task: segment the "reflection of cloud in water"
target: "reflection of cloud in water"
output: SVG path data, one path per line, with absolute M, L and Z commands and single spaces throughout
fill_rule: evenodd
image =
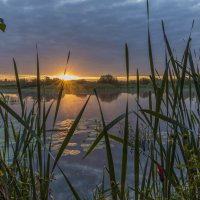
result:
M 71 155 L 69 156 L 74 156 L 80 154 L 80 151 L 78 150 L 73 150 L 65 149 L 62 155 L 64 156 Z
M 140 92 L 140 97 L 143 98 L 147 98 L 149 95 L 149 91 L 142 91 L 144 92 Z
M 70 169 L 74 171 L 78 171 L 83 174 L 86 174 L 84 173 L 89 171 L 91 175 L 92 174 L 96 176 L 97 174 L 101 174 L 102 173 L 102 169 L 98 169 L 90 166 L 88 165 L 84 165 L 76 163 L 66 163 L 68 162 L 61 164 L 64 166 L 66 164 L 67 167 L 70 171 Z M 62 176 L 61 174 L 61 178 L 63 178 Z
M 71 181 L 81 197 L 83 197 L 80 199 L 91 199 L 93 190 L 95 187 L 94 183 L 101 183 L 103 171 L 103 168 L 95 168 L 92 166 L 87 165 L 89 164 L 78 162 L 71 162 L 73 163 L 67 162 L 62 162 L 62 167 L 63 169 L 67 169 L 65 173 L 70 180 Z M 61 193 L 60 191 L 64 190 L 65 186 L 66 183 L 64 182 L 63 177 L 61 173 L 56 173 L 55 176 L 56 180 L 53 184 L 53 186 L 54 190 L 58 191 L 55 196 L 58 200 L 68 199 L 69 200 L 73 200 L 74 198 L 71 192 L 67 187 L 67 193 Z M 83 198 L 87 196 L 85 195 L 89 195 L 88 198 Z
M 99 133 L 99 130 L 101 130 L 101 123 L 98 121 L 94 119 L 90 119 L 86 120 L 82 120 L 80 121 L 78 126 L 74 133 L 74 135 L 70 142 L 64 151 L 63 156 L 72 156 L 80 154 L 81 152 L 85 152 L 87 151 L 89 147 L 97 137 Z M 57 123 L 56 128 L 57 131 L 52 135 L 52 149 L 56 151 L 58 151 L 66 136 L 70 127 L 72 126 L 73 120 L 68 119 Z M 105 147 L 104 145 L 104 141 L 103 140 L 98 143 L 95 149 L 101 149 Z M 111 146 L 113 146 L 112 143 Z
M 17 94 L 6 94 L 2 96 L 0 96 L 0 99 L 4 100 L 5 98 L 6 102 L 9 102 L 10 105 L 14 105 L 19 103 L 19 99 Z

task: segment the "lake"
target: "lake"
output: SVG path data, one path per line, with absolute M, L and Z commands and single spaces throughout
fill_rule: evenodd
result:
M 92 95 L 77 129 L 68 146 L 65 150 L 63 155 L 59 162 L 59 164 L 75 188 L 76 188 L 83 198 L 92 199 L 92 194 L 96 186 L 102 183 L 103 171 L 105 172 L 105 178 L 107 171 L 104 169 L 107 164 L 104 140 L 102 140 L 95 150 L 90 155 L 84 159 L 83 158 L 88 148 L 98 135 L 98 130 L 102 129 L 101 119 L 96 97 Z M 66 131 L 52 132 L 53 142 L 52 146 L 55 154 L 62 143 L 67 133 L 67 130 L 73 122 L 87 99 L 89 95 L 85 94 L 64 94 L 62 98 L 57 121 L 56 129 L 66 129 Z M 102 107 L 106 123 L 108 123 L 121 114 L 125 112 L 126 101 L 128 96 L 129 106 L 129 110 L 137 110 L 136 98 L 136 94 L 119 93 L 115 93 L 101 93 L 99 97 Z M 57 170 L 55 173 L 55 179 L 52 183 L 52 194 L 57 200 L 70 199 L 74 199 L 66 184 L 62 175 Z M 122 144 L 111 141 L 112 152 L 114 160 L 117 179 L 120 178 Z M 56 96 L 50 94 L 45 97 L 48 106 L 55 100 L 47 124 L 47 128 L 51 129 L 53 122 L 54 112 L 56 105 Z M 134 179 L 133 174 L 133 155 L 130 148 L 129 156 L 127 178 L 127 182 L 133 184 Z M 20 105 L 16 94 L 5 94 L 9 101 L 15 111 L 20 112 Z M 123 137 L 123 121 L 108 131 L 120 137 Z M 140 103 L 143 108 L 148 108 L 148 91 L 140 94 Z M 24 97 L 29 110 L 32 106 L 33 102 L 35 101 L 35 97 L 29 94 Z M 130 138 L 134 136 L 135 124 L 135 115 L 131 114 L 129 119 L 130 125 L 133 131 L 130 134 Z M 143 127 L 144 134 L 149 131 L 147 127 Z M 186 102 L 187 100 L 187 93 L 186 95 Z

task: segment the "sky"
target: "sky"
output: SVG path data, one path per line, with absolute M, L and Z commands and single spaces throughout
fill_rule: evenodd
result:
M 14 57 L 18 66 L 19 73 L 24 75 L 28 74 L 33 76 L 36 72 L 36 43 L 38 48 L 40 63 L 41 74 L 48 75 L 58 75 L 63 73 L 69 49 L 71 53 L 68 73 L 80 76 L 98 76 L 109 73 L 117 76 L 121 76 L 125 75 L 125 67 L 124 44 L 128 43 L 130 54 L 130 74 L 135 75 L 138 68 L 141 75 L 149 75 L 147 32 L 146 0 L 19 0 L 0 0 L 0 17 L 4 19 L 7 26 L 6 33 L 0 32 L 0 74 L 14 74 L 12 59 Z M 187 39 L 193 19 L 195 20 L 195 25 L 192 34 L 192 44 L 194 49 L 199 49 L 200 41 L 200 22 L 199 20 L 200 4 L 199 0 L 150 0 L 150 26 L 154 59 L 156 68 L 162 73 L 165 48 L 161 26 L 161 20 L 163 19 L 165 23 L 167 35 L 171 44 L 176 50 L 177 55 L 181 55 L 185 46 L 185 40 Z

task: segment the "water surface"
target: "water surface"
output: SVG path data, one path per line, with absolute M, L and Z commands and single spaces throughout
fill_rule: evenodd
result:
M 91 199 L 92 197 L 92 193 L 96 186 L 102 182 L 103 170 L 107 173 L 105 169 L 107 164 L 104 140 L 102 140 L 94 151 L 89 156 L 84 159 L 83 158 L 90 144 L 94 141 L 102 127 L 101 119 L 96 97 L 92 95 L 77 129 L 68 146 L 65 150 L 62 157 L 59 162 L 60 165 L 73 185 L 84 198 Z M 54 153 L 56 153 L 63 141 L 67 133 L 67 129 L 70 127 L 76 117 L 89 96 L 86 94 L 65 94 L 62 98 L 57 121 L 57 129 L 66 129 L 66 130 L 52 133 L 53 141 L 52 145 Z M 129 110 L 137 110 L 136 98 L 136 94 L 116 93 L 102 93 L 99 97 L 106 123 L 108 123 L 121 114 L 125 112 L 126 101 L 128 96 L 129 106 Z M 56 170 L 55 177 L 56 180 L 52 182 L 52 194 L 57 200 L 68 199 L 73 199 L 72 195 L 67 186 L 62 175 Z M 112 151 L 116 169 L 117 178 L 120 178 L 121 159 L 122 145 L 112 141 L 111 142 Z M 46 98 L 47 106 L 54 102 L 54 103 L 47 122 L 47 128 L 51 129 L 52 127 L 54 114 L 56 103 L 56 96 L 51 94 L 45 97 Z M 130 150 L 129 154 L 127 183 L 133 183 L 134 179 L 133 174 L 133 156 Z M 9 102 L 16 111 L 20 113 L 20 105 L 16 94 L 6 94 L 7 98 L 9 98 Z M 123 137 L 123 121 L 108 131 L 120 137 Z M 143 108 L 148 108 L 148 93 L 145 92 L 140 94 L 140 103 Z M 35 103 L 35 97 L 28 94 L 25 98 L 28 108 L 30 110 L 34 101 Z M 130 114 L 130 125 L 132 132 L 134 135 L 135 121 L 136 118 L 134 114 Z M 142 127 L 145 129 L 149 127 Z M 154 97 L 153 99 L 153 105 L 154 103 Z

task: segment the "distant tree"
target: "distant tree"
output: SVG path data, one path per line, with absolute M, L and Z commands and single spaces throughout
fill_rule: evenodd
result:
M 50 85 L 52 83 L 52 79 L 50 77 L 46 76 L 45 77 L 44 82 L 46 85 Z
M 146 85 L 150 83 L 152 81 L 150 79 L 146 78 L 141 78 L 140 80 L 140 84 L 142 84 Z
M 45 81 L 50 81 L 52 79 L 48 76 L 45 76 Z
M 23 89 L 23 87 L 28 87 L 28 81 L 25 79 L 20 79 L 20 85 Z
M 84 84 L 88 82 L 84 79 L 81 79 L 74 81 L 78 84 Z
M 98 81 L 98 83 L 114 84 L 118 84 L 118 82 L 117 78 L 109 74 L 105 75 L 101 75 L 101 76 Z
M 29 82 L 29 86 L 32 87 L 36 87 L 37 85 L 37 79 L 35 77 L 33 80 L 32 78 Z
M 186 76 L 184 83 L 186 85 L 192 84 L 193 81 L 187 77 Z

